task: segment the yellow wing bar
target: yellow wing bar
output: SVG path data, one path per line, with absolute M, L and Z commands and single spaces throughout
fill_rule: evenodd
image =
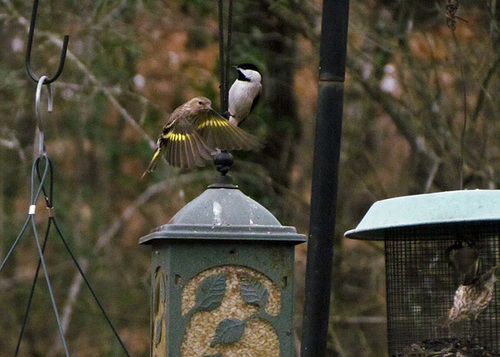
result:
M 198 125 L 198 130 L 208 127 L 223 127 L 229 125 L 230 125 L 226 120 L 220 119 L 209 119 L 202 122 Z
M 190 134 L 183 134 L 172 132 L 170 132 L 163 136 L 164 139 L 175 141 L 185 141 L 189 135 Z

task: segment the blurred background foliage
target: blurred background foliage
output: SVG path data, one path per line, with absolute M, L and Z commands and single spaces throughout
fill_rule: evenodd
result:
M 140 178 L 150 159 L 154 143 L 169 112 L 195 95 L 207 95 L 218 108 L 219 92 L 217 1 L 195 0 L 152 1 L 148 0 L 43 0 L 40 5 L 31 63 L 36 74 L 51 76 L 58 63 L 63 33 L 71 36 L 64 73 L 54 85 L 54 113 L 44 115 L 47 152 L 54 164 L 55 212 L 63 232 L 133 356 L 149 356 L 149 248 L 138 246 L 138 239 L 166 221 L 214 180 L 212 167 L 185 174 L 164 164 L 152 175 Z M 500 2 L 493 0 L 461 2 L 459 15 L 469 22 L 458 21 L 455 42 L 444 15 L 444 1 L 395 1 L 351 0 L 347 70 L 331 318 L 329 356 L 382 356 L 386 355 L 384 252 L 380 244 L 342 239 L 345 230 L 355 227 L 373 201 L 400 195 L 458 189 L 461 154 L 460 141 L 464 119 L 464 88 L 468 121 L 463 152 L 464 188 L 499 188 L 500 90 Z M 307 234 L 316 100 L 321 4 L 318 0 L 234 0 L 232 63 L 254 62 L 263 72 L 264 91 L 262 101 L 244 127 L 267 143 L 260 153 L 237 153 L 233 175 L 242 190 L 268 208 L 285 225 L 292 225 Z M 25 220 L 29 204 L 29 178 L 34 149 L 35 125 L 34 106 L 35 86 L 24 69 L 25 48 L 32 3 L 26 1 L 0 0 L 0 259 L 5 256 Z M 48 240 L 47 261 L 72 353 L 77 356 L 120 356 L 122 352 L 56 236 Z M 3 356 L 14 352 L 37 259 L 36 244 L 28 233 L 0 276 L 0 350 Z M 61 353 L 58 333 L 43 279 L 39 281 L 21 353 L 26 356 L 55 356 Z M 300 331 L 306 246 L 297 248 L 297 339 Z M 47 217 L 40 208 L 39 225 L 42 230 Z

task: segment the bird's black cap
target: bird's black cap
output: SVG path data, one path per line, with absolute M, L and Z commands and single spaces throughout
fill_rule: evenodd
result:
M 241 64 L 236 67 L 238 69 L 246 69 L 253 70 L 259 72 L 258 68 L 253 64 L 249 63 L 243 63 L 245 64 Z

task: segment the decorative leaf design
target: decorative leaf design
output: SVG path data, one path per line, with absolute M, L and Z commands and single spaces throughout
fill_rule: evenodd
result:
M 233 343 L 239 340 L 243 334 L 246 324 L 246 320 L 241 320 L 233 318 L 228 318 L 220 322 L 216 329 L 215 336 L 213 340 L 209 346 L 213 347 L 218 344 L 225 343 Z
M 266 305 L 268 298 L 268 292 L 265 286 L 259 281 L 255 279 L 245 279 L 241 281 L 241 294 L 243 298 L 246 303 L 251 304 L 258 305 L 259 307 L 263 307 Z
M 220 306 L 225 294 L 226 286 L 226 273 L 212 275 L 203 280 L 199 285 L 196 292 L 196 308 L 199 310 L 208 311 L 212 311 Z

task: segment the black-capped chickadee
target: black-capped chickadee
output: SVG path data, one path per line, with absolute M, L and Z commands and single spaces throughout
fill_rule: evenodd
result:
M 144 174 L 155 170 L 160 153 L 163 153 L 168 163 L 173 166 L 183 168 L 191 169 L 197 166 L 205 166 L 204 160 L 209 160 L 216 149 L 227 150 L 257 150 L 261 145 L 259 140 L 236 126 L 230 125 L 228 121 L 212 109 L 210 99 L 203 97 L 196 97 L 175 109 L 164 126 L 162 133 L 157 142 L 157 146 L 150 164 Z
M 261 82 L 262 77 L 255 65 L 246 63 L 246 64 L 237 65 L 238 77 L 230 88 L 228 101 L 229 121 L 232 124 L 238 126 L 245 120 L 256 105 L 259 99 L 262 87 Z

